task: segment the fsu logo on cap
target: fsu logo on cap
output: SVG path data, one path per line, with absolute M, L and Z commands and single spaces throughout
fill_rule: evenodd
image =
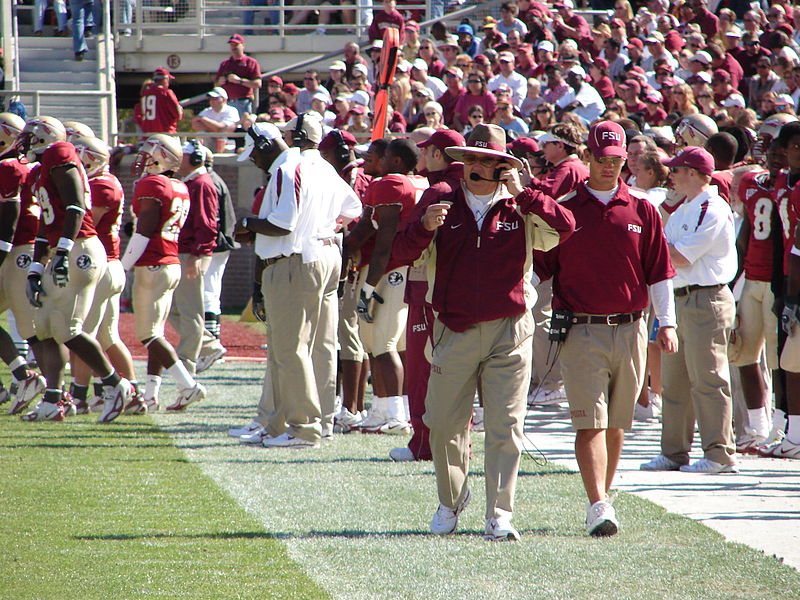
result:
M 474 142 L 474 146 L 477 147 L 489 148 L 488 147 L 488 142 L 479 140 L 475 140 Z

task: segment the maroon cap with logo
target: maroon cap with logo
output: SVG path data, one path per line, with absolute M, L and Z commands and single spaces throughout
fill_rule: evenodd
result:
M 164 67 L 159 67 L 154 70 L 154 78 L 162 78 L 175 79 L 175 77 L 171 75 L 170 71 Z
M 451 129 L 444 129 L 437 131 L 427 139 L 417 143 L 417 147 L 421 148 L 433 145 L 441 151 L 444 152 L 447 147 L 460 146 L 465 146 L 465 139 L 461 134 Z
M 662 161 L 664 165 L 671 168 L 682 167 L 686 167 L 695 169 L 706 175 L 711 175 L 714 171 L 714 161 L 713 157 L 708 151 L 703 148 L 697 147 L 688 147 L 681 150 L 676 156 L 671 159 Z
M 347 147 L 351 148 L 357 145 L 357 140 L 350 132 L 342 130 L 331 130 L 321 141 L 318 146 L 319 151 L 324 151 L 331 150 L 337 147 L 340 143 L 344 143 Z
M 626 137 L 624 129 L 617 122 L 607 121 L 602 121 L 592 126 L 589 132 L 587 144 L 589 150 L 596 158 L 600 158 L 608 156 L 614 156 L 627 158 L 626 145 Z
M 244 38 L 242 35 L 238 34 L 234 34 L 229 37 L 228 42 L 229 43 L 239 43 L 244 44 Z

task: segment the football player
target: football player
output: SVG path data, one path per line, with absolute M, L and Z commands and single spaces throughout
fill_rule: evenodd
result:
M 28 154 L 28 160 L 38 160 L 40 165 L 33 187 L 41 212 L 39 231 L 34 248 L 33 262 L 28 270 L 27 295 L 32 305 L 38 308 L 34 318 L 37 338 L 41 340 L 41 363 L 47 386 L 43 400 L 22 418 L 29 421 L 48 420 L 63 420 L 65 415 L 62 388 L 66 360 L 62 345 L 81 356 L 88 366 L 99 375 L 104 387 L 104 406 L 98 422 L 111 422 L 120 414 L 132 391 L 131 383 L 119 375 L 105 356 L 96 340 L 84 333 L 84 325 L 97 284 L 106 264 L 106 256 L 93 224 L 88 180 L 82 164 L 72 144 L 66 142 L 66 131 L 61 122 L 51 117 L 32 117 L 26 124 L 18 139 L 19 149 Z
M 121 262 L 126 271 L 134 269 L 133 301 L 136 335 L 148 351 L 147 378 L 142 400 L 133 400 L 126 412 L 139 413 L 156 411 L 159 407 L 158 395 L 162 370 L 169 372 L 176 381 L 179 390 L 177 401 L 166 410 L 181 410 L 205 397 L 205 388 L 194 380 L 164 335 L 164 327 L 171 306 L 173 294 L 181 278 L 181 265 L 178 256 L 178 236 L 187 218 L 190 202 L 186 184 L 172 176 L 182 161 L 182 146 L 176 138 L 163 134 L 154 134 L 143 143 L 134 164 L 134 173 L 142 177 L 135 183 L 132 209 L 136 219 L 135 230 Z

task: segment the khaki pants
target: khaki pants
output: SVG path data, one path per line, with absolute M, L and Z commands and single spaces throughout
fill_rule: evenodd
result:
M 27 284 L 27 274 L 28 268 L 32 262 L 33 250 L 33 244 L 15 246 L 5 259 L 0 269 L 0 315 L 10 308 L 16 321 L 17 330 L 21 337 L 27 340 L 35 335 L 34 322 L 35 309 L 28 300 L 25 292 Z
M 536 286 L 537 300 L 532 310 L 536 326 L 533 338 L 533 382 L 544 391 L 553 391 L 559 389 L 562 384 L 561 368 L 558 360 L 554 361 L 555 347 L 549 340 L 549 327 L 552 314 L 552 278 Z
M 338 338 L 341 360 L 347 360 L 361 362 L 366 359 L 367 355 L 365 351 L 359 335 L 359 320 L 357 312 L 357 305 L 359 290 L 358 282 L 345 281 L 344 296 L 339 301 L 339 311 Z
M 662 438 L 661 442 L 662 454 L 680 464 L 687 464 L 697 421 L 705 458 L 721 464 L 732 464 L 735 450 L 732 426 L 732 406 L 727 347 L 735 313 L 734 298 L 726 285 L 719 289 L 700 289 L 675 299 L 678 329 L 679 347 L 677 354 L 662 354 L 663 386 Z
M 200 257 L 199 264 L 200 276 L 190 280 L 186 275 L 186 266 L 191 255 L 187 254 L 179 254 L 182 272 L 180 281 L 174 292 L 169 317 L 169 321 L 179 334 L 180 340 L 175 350 L 179 358 L 191 374 L 195 374 L 196 364 L 204 338 L 204 308 L 203 299 L 204 275 L 211 261 L 211 256 Z
M 285 258 L 265 268 L 262 277 L 262 290 L 266 308 L 269 357 L 257 419 L 272 437 L 287 431 L 293 436 L 310 441 L 319 441 L 322 429 L 332 430 L 335 407 L 336 357 L 336 328 L 338 317 L 337 291 L 341 257 L 338 246 L 324 246 L 320 259 L 304 265 L 301 254 Z
M 529 311 L 521 315 L 480 323 L 461 333 L 447 329 L 438 319 L 433 324 L 433 357 L 423 419 L 430 430 L 430 442 L 436 474 L 439 502 L 453 509 L 466 493 L 470 450 L 468 429 L 478 376 L 481 380 L 486 435 L 485 454 L 486 518 L 501 516 L 501 511 L 513 512 L 514 496 L 522 446 L 523 430 L 531 365 L 531 338 L 535 324 Z

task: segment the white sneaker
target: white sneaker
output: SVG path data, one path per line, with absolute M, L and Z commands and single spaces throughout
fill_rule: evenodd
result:
M 618 531 L 619 525 L 614 508 L 608 500 L 602 500 L 588 506 L 585 523 L 586 529 L 588 534 L 594 537 L 606 537 L 615 535 Z
M 410 448 L 406 447 L 398 447 L 390 450 L 389 455 L 391 459 L 395 462 L 411 462 L 416 460 L 414 455 Z
M 521 536 L 511 523 L 511 514 L 505 515 L 491 518 L 486 520 L 485 531 L 483 539 L 489 541 L 519 541 Z
M 440 504 L 431 521 L 430 529 L 433 534 L 440 535 L 444 535 L 452 533 L 456 530 L 458 523 L 458 517 L 469 504 L 471 497 L 471 492 L 468 488 L 461 502 L 453 509 Z
M 654 403 L 650 402 L 648 406 L 643 406 L 636 401 L 634 411 L 634 421 L 645 422 L 657 420 L 660 414 Z
M 21 420 L 26 421 L 42 421 L 46 420 L 57 421 L 63 421 L 65 417 L 63 407 L 61 403 L 52 403 L 42 400 L 37 404 L 33 410 L 21 416 Z
M 197 402 L 202 401 L 206 395 L 206 388 L 197 382 L 194 387 L 180 390 L 175 403 L 166 408 L 167 411 L 182 411 L 191 404 Z
M 539 406 L 555 406 L 563 404 L 567 399 L 565 388 L 562 386 L 554 390 L 545 390 L 537 387 L 528 397 L 528 407 Z
M 239 436 L 240 443 L 251 445 L 261 445 L 266 438 L 269 437 L 265 428 L 261 424 L 257 424 L 257 427 L 250 432 Z
M 102 396 L 93 396 L 88 402 L 88 408 L 90 413 L 101 413 L 103 409 L 103 400 Z
M 688 465 L 684 465 L 680 466 L 680 471 L 692 473 L 706 473 L 710 474 L 719 473 L 738 473 L 739 471 L 736 464 L 723 464 L 712 461 L 706 458 L 702 458 Z
M 98 423 L 109 423 L 116 419 L 122 413 L 124 408 L 128 403 L 133 393 L 133 388 L 131 384 L 128 380 L 123 378 L 116 386 L 105 386 L 103 396 L 103 410 L 97 420 Z
M 343 433 L 347 433 L 354 428 L 358 428 L 364 420 L 361 413 L 357 410 L 356 413 L 351 413 L 347 408 L 343 407 L 339 413 L 335 416 L 334 423 L 334 432 Z
M 640 465 L 640 470 L 647 471 L 677 471 L 681 468 L 680 464 L 663 455 L 658 455 L 649 461 Z
M 752 430 L 746 429 L 744 434 L 736 443 L 736 452 L 742 454 L 759 454 L 759 450 L 764 448 L 766 444 L 766 437 L 755 435 Z
M 373 405 L 367 412 L 367 415 L 357 427 L 363 431 L 375 432 L 386 422 L 387 418 L 382 409 Z
M 394 418 L 390 418 L 377 428 L 376 432 L 389 435 L 410 435 L 411 431 L 410 422 Z
M 199 356 L 195 367 L 196 373 L 200 373 L 206 370 L 228 353 L 227 349 L 221 346 L 205 355 Z
M 123 413 L 130 415 L 140 415 L 157 413 L 160 407 L 157 397 L 145 397 L 138 394 L 134 394 L 133 398 L 126 406 Z
M 764 452 L 764 456 L 768 456 L 776 458 L 795 459 L 800 459 L 800 444 L 795 444 L 784 438 L 780 443 L 776 443 Z
M 18 383 L 17 392 L 11 403 L 8 412 L 11 415 L 20 413 L 29 405 L 32 400 L 45 391 L 46 387 L 46 383 L 45 378 L 33 371 L 28 371 L 26 378 Z
M 472 422 L 472 432 L 485 432 L 484 415 L 484 408 L 479 406 L 473 407 Z
M 237 428 L 232 428 L 228 430 L 228 436 L 235 438 L 241 438 L 241 436 L 248 434 L 263 428 L 259 422 L 253 420 L 247 425 L 243 427 Z
M 263 440 L 263 446 L 267 448 L 296 448 L 294 449 L 310 448 L 315 449 L 320 447 L 320 443 L 308 441 L 291 435 L 287 432 L 275 437 L 269 437 Z

